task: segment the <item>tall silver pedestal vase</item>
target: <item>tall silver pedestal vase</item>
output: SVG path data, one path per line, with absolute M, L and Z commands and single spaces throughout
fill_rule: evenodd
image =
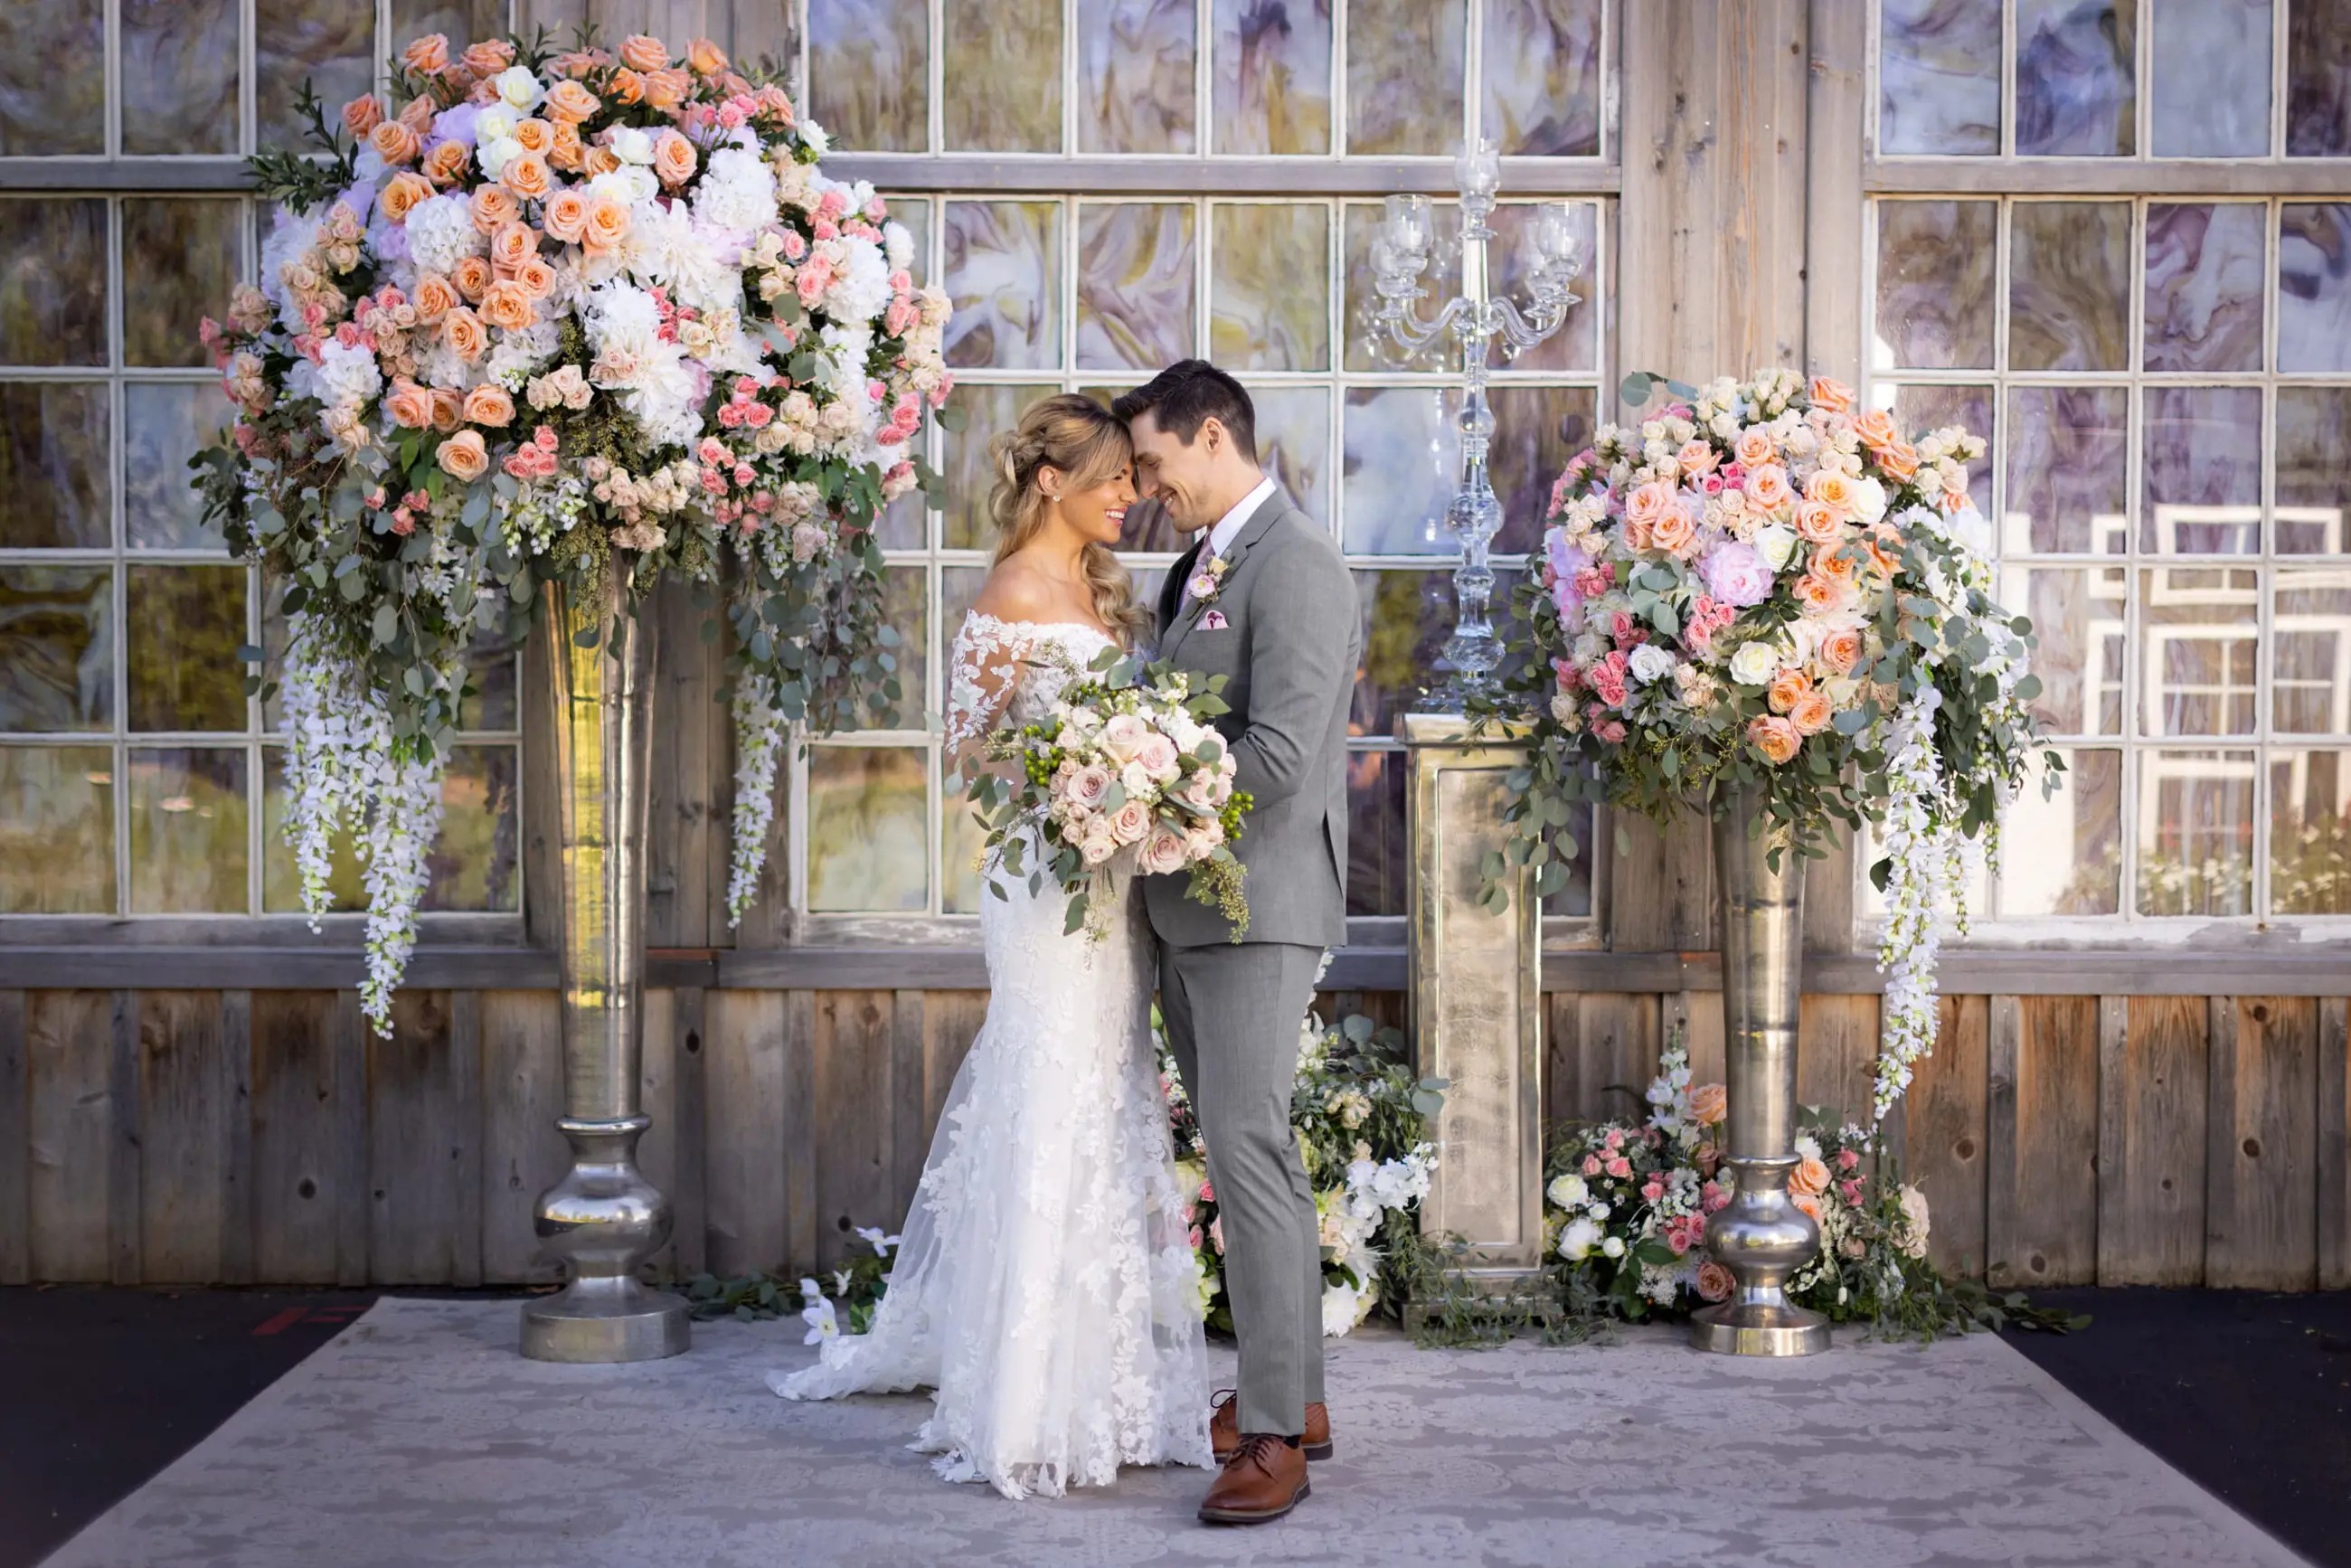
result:
M 656 652 L 653 621 L 630 617 L 619 565 L 600 593 L 550 582 L 543 588 L 549 612 L 559 825 L 561 1036 L 566 1112 L 557 1124 L 573 1147 L 573 1168 L 537 1201 L 534 1228 L 545 1249 L 565 1263 L 569 1281 L 560 1293 L 529 1301 L 523 1309 L 521 1353 L 533 1360 L 615 1364 L 675 1355 L 689 1346 L 688 1316 L 682 1300 L 644 1287 L 637 1270 L 669 1238 L 670 1204 L 635 1166 L 635 1145 L 651 1121 L 641 1110 L 645 862 L 651 711 Z M 580 635 L 593 631 L 593 646 L 580 646 Z
M 1693 1343 L 1701 1349 L 1727 1354 L 1777 1356 L 1812 1354 L 1829 1348 L 1829 1325 L 1822 1315 L 1788 1302 L 1784 1284 L 1820 1248 L 1819 1227 L 1791 1201 L 1787 1182 L 1799 1163 L 1793 1146 L 1802 951 L 1802 900 L 1804 862 L 1791 847 L 1783 848 L 1777 871 L 1770 865 L 1771 837 L 1750 832 L 1763 810 L 1759 790 L 1734 790 L 1728 812 L 1713 821 L 1714 855 L 1720 894 L 1728 1113 L 1726 1156 L 1736 1186 L 1731 1202 L 1708 1222 L 1708 1247 L 1737 1282 L 1731 1298 L 1694 1313 Z

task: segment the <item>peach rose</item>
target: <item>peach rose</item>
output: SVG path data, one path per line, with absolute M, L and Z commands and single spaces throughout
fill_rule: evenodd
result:
M 1818 546 L 1836 540 L 1842 527 L 1840 516 L 1836 509 L 1825 502 L 1806 499 L 1796 507 L 1796 530 L 1801 538 Z
M 654 141 L 653 168 L 664 185 L 674 188 L 682 185 L 694 175 L 697 162 L 695 149 L 687 138 L 674 131 L 667 131 L 661 133 Z
M 501 173 L 501 183 L 519 197 L 531 200 L 541 199 L 549 193 L 554 186 L 552 172 L 542 152 L 525 151 L 517 153 L 507 161 Z
M 577 124 L 593 116 L 601 106 L 595 95 L 576 79 L 559 82 L 549 91 L 545 104 L 546 112 L 557 122 Z
M 1750 722 L 1746 737 L 1766 761 L 1775 766 L 1784 765 L 1794 758 L 1801 747 L 1801 738 L 1788 719 L 1775 716 L 1760 716 Z
M 1837 675 L 1848 675 L 1859 664 L 1864 649 L 1863 634 L 1858 628 L 1841 628 L 1827 634 L 1821 642 L 1819 655 L 1823 663 Z
M 1846 548 L 1823 549 L 1816 552 L 1809 570 L 1823 576 L 1843 582 L 1851 582 L 1857 576 L 1857 566 L 1855 559 Z
M 1767 699 L 1772 713 L 1782 715 L 1789 713 L 1797 700 L 1812 688 L 1809 677 L 1798 670 L 1783 670 L 1774 676 L 1767 688 Z
M 341 116 L 344 127 L 355 141 L 366 138 L 384 118 L 381 101 L 372 93 L 351 100 L 342 107 Z
M 504 225 L 492 236 L 489 254 L 495 267 L 509 271 L 538 252 L 538 233 L 527 224 L 518 222 Z
M 1776 448 L 1769 432 L 1759 426 L 1750 426 L 1741 431 L 1734 444 L 1734 453 L 1738 461 L 1743 468 L 1750 472 L 1771 462 L 1776 455 Z
M 461 307 L 451 311 L 442 319 L 441 331 L 444 343 L 469 362 L 481 357 L 487 348 L 486 331 L 482 319 L 474 310 Z
M 419 150 L 419 140 L 415 132 L 400 120 L 384 120 L 372 128 L 368 138 L 369 145 L 387 165 L 395 166 L 407 163 L 415 157 Z
M 417 204 L 434 194 L 432 183 L 417 173 L 402 171 L 386 183 L 380 193 L 379 200 L 387 216 L 397 222 L 402 222 Z
M 1728 1300 L 1736 1289 L 1736 1278 L 1726 1266 L 1710 1257 L 1700 1262 L 1695 1283 L 1701 1299 L 1712 1302 Z
M 705 37 L 697 37 L 687 46 L 686 59 L 688 67 L 695 75 L 713 77 L 726 71 L 729 63 L 727 56 L 712 41 Z
M 498 184 L 484 184 L 475 190 L 470 199 L 470 214 L 475 229 L 486 236 L 520 217 L 520 204 L 513 192 Z
M 1826 1165 L 1816 1156 L 1803 1156 L 1788 1178 L 1788 1187 L 1792 1195 L 1817 1196 L 1826 1191 L 1833 1177 Z
M 621 166 L 619 156 L 607 146 L 594 145 L 586 148 L 582 154 L 580 172 L 590 178 L 596 175 L 611 172 Z
M 648 73 L 645 79 L 645 99 L 652 107 L 667 111 L 674 111 L 683 104 L 693 89 L 693 78 L 684 70 L 669 69 Z
M 555 124 L 547 156 L 551 166 L 561 172 L 577 173 L 581 171 L 584 161 L 584 148 L 578 125 L 569 121 L 559 121 Z
M 1663 481 L 1652 481 L 1634 488 L 1625 498 L 1625 512 L 1628 521 L 1644 525 L 1651 525 L 1670 507 L 1675 493 L 1674 487 Z
M 1898 434 L 1887 410 L 1872 408 L 1854 417 L 1853 426 L 1856 435 L 1864 444 L 1873 448 L 1879 448 L 1894 444 Z
M 520 287 L 528 298 L 534 302 L 544 300 L 551 294 L 557 280 L 556 270 L 543 259 L 534 255 L 514 271 L 512 281 Z
M 1808 571 L 1797 579 L 1792 588 L 1793 596 L 1803 610 L 1818 614 L 1839 609 L 1847 601 L 1851 593 L 1850 585 L 1814 571 Z
M 1719 460 L 1710 443 L 1703 439 L 1694 439 L 1682 446 L 1676 455 L 1677 468 L 1686 476 L 1704 476 L 1719 465 Z
M 628 207 L 614 197 L 597 197 L 590 204 L 583 242 L 590 252 L 606 251 L 620 246 L 630 232 L 632 217 Z
M 1831 378 L 1817 376 L 1811 380 L 1809 392 L 1813 405 L 1827 413 L 1841 413 L 1851 410 L 1854 394 L 1852 388 Z
M 430 96 L 421 96 L 408 101 L 398 112 L 397 120 L 417 136 L 420 141 L 431 128 L 440 107 L 436 99 Z
M 485 441 L 478 430 L 462 430 L 443 442 L 438 449 L 437 461 L 443 470 L 462 482 L 469 483 L 480 477 L 487 469 L 489 461 Z
M 457 183 L 464 178 L 472 152 L 465 143 L 445 140 L 427 151 L 420 166 L 425 174 L 434 184 L 444 187 Z
M 608 80 L 607 89 L 622 106 L 632 106 L 642 101 L 644 95 L 644 79 L 633 69 L 621 68 L 615 70 Z
M 493 77 L 511 66 L 515 58 L 515 47 L 507 40 L 495 39 L 475 43 L 467 47 L 460 57 L 460 62 L 471 75 L 476 78 Z
M 486 258 L 480 256 L 468 256 L 460 261 L 454 272 L 451 280 L 463 298 L 469 301 L 478 301 L 496 279 L 494 269 Z
M 1715 1082 L 1695 1086 L 1690 1092 L 1691 1115 L 1700 1126 L 1709 1126 L 1721 1123 L 1727 1115 L 1727 1091 L 1722 1083 Z
M 1649 548 L 1682 556 L 1695 544 L 1697 529 L 1689 513 L 1679 506 L 1674 506 L 1664 512 L 1648 527 Z
M 537 313 L 529 294 L 519 282 L 507 278 L 494 283 L 486 292 L 478 308 L 481 319 L 486 325 L 507 331 L 521 331 L 536 321 Z
M 1832 507 L 1841 515 L 1848 514 L 1854 510 L 1855 497 L 1850 479 L 1840 472 L 1823 468 L 1814 473 L 1806 483 L 1804 494 L 1807 499 Z
M 1919 460 L 1916 448 L 1909 444 L 1896 441 L 1874 451 L 1884 472 L 1898 482 L 1907 482 L 1917 473 Z
M 668 47 L 658 37 L 648 35 L 632 35 L 626 37 L 621 45 L 619 52 L 622 62 L 632 69 L 643 73 L 664 69 L 669 63 Z
M 433 400 L 431 391 L 404 377 L 395 378 L 384 401 L 384 406 L 397 426 L 421 430 L 433 423 Z
M 1825 694 L 1816 690 L 1805 694 L 1799 698 L 1787 716 L 1799 734 L 1807 737 L 1821 733 L 1830 727 L 1833 710 L 1831 703 Z
M 434 428 L 444 433 L 455 431 L 462 421 L 463 399 L 460 393 L 452 389 L 437 388 L 432 390 Z
M 524 150 L 545 154 L 551 150 L 553 129 L 549 121 L 535 118 L 526 118 L 517 122 L 513 131 L 513 138 Z
M 1775 464 L 1766 464 L 1748 471 L 1744 481 L 1743 490 L 1750 504 L 1765 511 L 1774 510 L 1791 499 L 1792 493 L 1784 469 Z
M 413 72 L 429 75 L 440 72 L 448 65 L 448 40 L 444 35 L 434 32 L 412 41 L 402 52 L 402 61 L 407 69 Z
M 501 386 L 492 382 L 486 382 L 472 389 L 465 399 L 462 411 L 465 421 L 475 424 L 492 426 L 504 426 L 512 421 L 516 411 L 511 397 Z
M 590 199 L 577 188 L 556 192 L 546 203 L 542 214 L 548 234 L 562 243 L 576 243 L 581 240 L 586 231 L 590 211 Z
M 1791 1193 L 1791 1205 L 1813 1219 L 1816 1226 L 1825 1223 L 1820 1198 L 1811 1193 Z
M 429 272 L 420 275 L 412 301 L 420 323 L 430 325 L 436 322 L 451 309 L 462 303 L 457 290 L 445 276 Z

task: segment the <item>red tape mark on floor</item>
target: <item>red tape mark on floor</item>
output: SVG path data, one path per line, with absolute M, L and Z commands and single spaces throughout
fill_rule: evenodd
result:
M 253 1336 L 259 1337 L 275 1335 L 300 1322 L 306 1311 L 298 1306 L 283 1310 L 259 1324 L 252 1331 Z

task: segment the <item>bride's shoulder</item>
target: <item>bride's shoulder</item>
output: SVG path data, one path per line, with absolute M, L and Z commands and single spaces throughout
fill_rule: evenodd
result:
M 1055 607 L 1050 580 L 1032 564 L 1015 556 L 998 562 L 990 569 L 970 607 L 971 619 L 1008 624 L 1041 622 L 1051 619 Z

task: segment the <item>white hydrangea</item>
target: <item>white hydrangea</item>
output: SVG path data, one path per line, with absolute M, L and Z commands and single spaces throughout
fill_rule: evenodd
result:
M 313 394 L 331 408 L 355 409 L 375 396 L 383 385 L 378 361 L 372 350 L 362 347 L 349 347 L 331 338 L 321 342 L 312 377 Z
M 409 214 L 406 224 L 411 257 L 421 270 L 448 275 L 465 258 L 486 253 L 486 241 L 475 225 L 466 199 L 444 193 L 419 203 Z
M 885 222 L 883 229 L 884 255 L 892 271 L 908 269 L 913 263 L 914 244 L 913 235 L 907 228 L 894 220 Z
M 707 231 L 698 231 L 693 216 L 683 204 L 668 206 L 651 201 L 637 207 L 624 254 L 630 273 L 639 283 L 662 286 L 674 302 L 702 313 L 740 306 L 743 297 L 741 273 L 734 261 L 726 258 L 737 247 L 716 246 Z
M 893 294 L 889 282 L 890 266 L 882 247 L 865 239 L 851 236 L 840 242 L 845 253 L 842 264 L 821 305 L 826 313 L 837 320 L 868 322 L 886 310 Z
M 778 219 L 775 178 L 768 165 L 756 152 L 728 145 L 711 153 L 694 200 L 695 216 L 700 223 L 717 228 L 746 234 L 774 225 Z

